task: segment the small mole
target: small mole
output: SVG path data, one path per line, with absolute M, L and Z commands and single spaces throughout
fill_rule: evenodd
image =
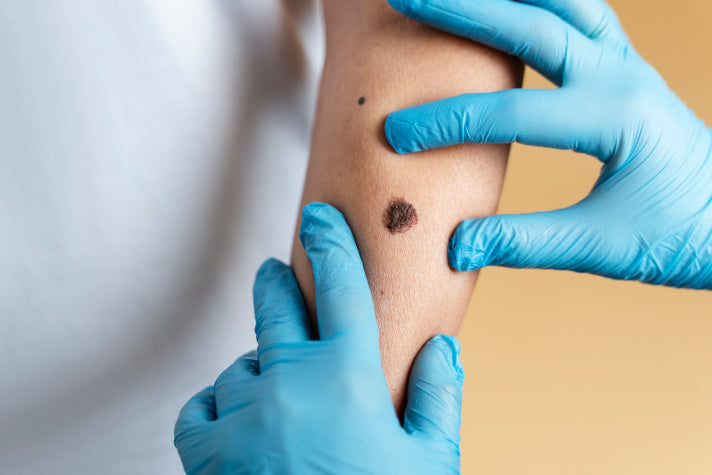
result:
M 394 198 L 390 203 L 384 214 L 383 221 L 385 227 L 393 234 L 400 233 L 405 233 L 418 223 L 418 215 L 415 208 L 403 198 Z
M 360 105 L 364 105 L 366 101 L 366 98 L 364 97 L 360 97 L 358 101 L 359 106 Z
M 382 290 L 380 292 L 381 297 L 382 296 L 386 293 Z

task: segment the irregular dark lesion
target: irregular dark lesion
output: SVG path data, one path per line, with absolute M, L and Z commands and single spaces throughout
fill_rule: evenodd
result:
M 402 198 L 394 198 L 389 204 L 384 214 L 383 221 L 385 227 L 393 234 L 400 233 L 405 233 L 418 223 L 418 215 L 414 206 Z

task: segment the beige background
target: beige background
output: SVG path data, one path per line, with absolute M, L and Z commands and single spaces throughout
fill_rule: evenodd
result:
M 471 309 L 460 336 L 467 375 L 463 416 L 462 464 L 464 474 L 578 474 L 712 475 L 712 293 L 662 288 L 555 271 L 492 269 L 483 270 Z M 673 90 L 701 117 L 712 124 L 712 5 L 701 0 L 651 1 L 616 0 L 612 3 L 636 48 L 664 76 Z M 592 186 L 600 168 L 595 159 L 566 152 L 514 146 L 500 212 L 515 213 L 558 208 L 579 201 Z M 545 81 L 528 70 L 524 87 L 544 87 Z

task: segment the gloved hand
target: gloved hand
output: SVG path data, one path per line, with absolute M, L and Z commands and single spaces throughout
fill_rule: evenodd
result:
M 254 292 L 258 350 L 240 358 L 216 379 L 215 385 L 198 393 L 183 407 L 175 427 L 175 443 L 187 474 L 311 473 L 428 474 L 458 473 L 459 467 L 459 436 L 462 382 L 464 377 L 459 358 L 459 345 L 454 337 L 438 336 L 428 342 L 417 357 L 410 376 L 404 426 L 400 425 L 392 404 L 381 365 L 377 327 L 371 294 L 352 234 L 340 212 L 323 204 L 311 204 L 304 209 L 300 237 L 313 267 L 320 340 L 313 340 L 306 308 L 291 268 L 275 260 L 268 260 L 258 272 Z
M 449 246 L 449 262 L 455 270 L 469 271 L 492 265 L 520 268 L 549 268 L 591 273 L 614 278 L 680 287 L 712 289 L 712 137 L 709 129 L 670 91 L 660 76 L 634 50 L 610 7 L 600 0 L 389 0 L 392 6 L 408 16 L 436 28 L 465 37 L 516 56 L 560 87 L 546 90 L 515 90 L 465 95 L 396 112 L 388 117 L 385 129 L 388 140 L 399 154 L 466 142 L 479 143 L 521 143 L 576 151 L 597 157 L 603 163 L 599 179 L 588 196 L 573 207 L 543 213 L 486 217 L 461 223 Z

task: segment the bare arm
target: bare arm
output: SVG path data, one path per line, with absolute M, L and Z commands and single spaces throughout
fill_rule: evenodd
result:
M 476 281 L 476 274 L 457 274 L 449 269 L 447 258 L 448 239 L 461 220 L 495 213 L 498 202 L 508 153 L 508 146 L 465 146 L 401 157 L 389 148 L 382 129 L 387 113 L 405 107 L 471 91 L 489 91 L 520 86 L 522 69 L 512 59 L 453 36 L 437 32 L 400 16 L 383 0 L 324 0 L 327 41 L 327 50 L 302 205 L 315 201 L 327 202 L 342 211 L 354 233 L 373 294 L 379 326 L 383 365 L 397 411 L 402 412 L 408 375 L 413 360 L 424 343 L 435 334 L 457 334 Z M 297 236 L 293 247 L 292 263 L 310 311 L 314 315 L 314 288 L 309 263 Z

